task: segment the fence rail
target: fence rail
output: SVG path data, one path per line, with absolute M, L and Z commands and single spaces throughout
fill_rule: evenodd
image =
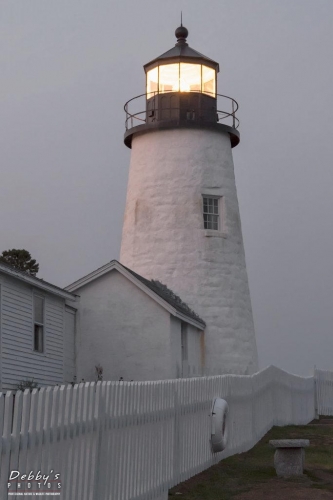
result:
M 45 485 L 31 484 L 38 491 L 61 492 L 61 500 L 153 500 L 167 498 L 168 489 L 209 467 L 223 458 L 250 449 L 273 425 L 306 424 L 315 417 L 314 377 L 304 378 L 289 374 L 275 367 L 270 367 L 252 376 L 227 375 L 151 382 L 102 382 L 57 387 L 16 393 L 8 392 L 0 400 L 0 499 L 6 500 L 8 493 L 8 478 L 12 470 L 25 474 L 40 472 L 51 476 Z M 229 405 L 229 440 L 227 449 L 214 455 L 210 448 L 212 402 L 215 397 L 225 398 Z M 29 491 L 28 481 L 11 481 L 10 492 Z M 60 474 L 60 481 L 53 480 L 54 474 Z M 323 395 L 317 384 L 317 397 Z M 61 489 L 56 488 L 61 480 Z

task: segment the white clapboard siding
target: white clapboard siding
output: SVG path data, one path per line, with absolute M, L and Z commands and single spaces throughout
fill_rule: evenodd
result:
M 70 307 L 66 306 L 65 311 L 65 321 L 64 344 L 64 382 L 69 383 L 73 382 L 75 374 L 75 325 L 76 317 L 75 315 L 76 311 Z
M 316 389 L 316 394 L 317 410 L 318 414 L 323 415 L 333 416 L 333 372 L 320 370 L 315 369 L 315 373 Z
M 63 349 L 64 343 L 64 300 L 46 293 L 37 293 L 45 298 L 45 316 L 44 333 L 45 353 L 34 352 L 33 347 L 33 290 L 31 286 L 8 277 L 1 285 L 1 376 L 2 390 L 14 389 L 19 382 L 32 378 L 41 386 L 53 385 L 63 383 L 64 369 Z
M 228 375 L 147 382 L 103 382 L 45 388 L 16 394 L 13 413 L 13 392 L 0 396 L 0 499 L 7 500 L 7 481 L 10 470 L 53 472 L 60 473 L 62 500 L 166 500 L 168 489 L 209 467 L 225 457 L 250 449 L 273 425 L 306 424 L 315 417 L 315 386 L 313 377 L 304 378 L 286 373 L 272 366 L 251 376 Z M 229 440 L 226 450 L 217 454 L 212 454 L 210 442 L 212 428 L 211 413 L 212 404 L 215 397 L 225 398 L 229 405 Z M 27 491 L 28 484 L 24 483 L 20 491 Z M 53 481 L 52 489 L 58 485 Z

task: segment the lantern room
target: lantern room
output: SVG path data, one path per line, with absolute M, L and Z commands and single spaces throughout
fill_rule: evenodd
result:
M 189 47 L 187 42 L 188 30 L 181 25 L 175 32 L 177 40 L 176 46 L 144 66 L 146 74 L 147 122 L 162 121 L 176 119 L 216 121 L 216 75 L 219 70 L 219 64 Z
M 219 70 L 219 64 L 190 47 L 187 42 L 188 30 L 182 25 L 176 29 L 175 34 L 177 41 L 173 48 L 144 65 L 146 80 L 145 94 L 132 99 L 125 104 L 126 122 L 125 144 L 130 148 L 133 135 L 137 132 L 177 127 L 216 128 L 222 132 L 222 128 L 230 133 L 232 148 L 239 143 L 238 121 L 235 115 L 239 105 L 233 99 L 217 94 L 217 74 Z M 218 97 L 220 102 L 223 98 L 223 111 L 218 110 Z

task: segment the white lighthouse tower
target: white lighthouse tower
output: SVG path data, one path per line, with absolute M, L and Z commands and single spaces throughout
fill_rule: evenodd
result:
M 124 142 L 132 150 L 120 257 L 121 263 L 148 278 L 159 280 L 178 294 L 206 322 L 205 339 L 205 364 L 207 373 L 228 373 L 249 374 L 257 371 L 257 352 L 235 180 L 232 150 L 239 142 L 238 121 L 235 115 L 238 105 L 233 99 L 217 94 L 218 63 L 189 47 L 187 42 L 188 30 L 181 25 L 175 32 L 177 40 L 175 47 L 145 65 L 146 81 L 146 93 L 126 103 L 126 130 Z

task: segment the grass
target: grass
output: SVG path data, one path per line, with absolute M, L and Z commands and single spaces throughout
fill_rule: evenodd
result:
M 333 492 L 333 426 L 327 425 L 309 425 L 299 426 L 273 427 L 261 440 L 257 445 L 248 452 L 232 456 L 224 460 L 207 470 L 172 489 L 169 494 L 170 497 L 177 496 L 183 500 L 229 500 L 242 493 L 269 483 L 274 487 L 277 481 L 285 481 L 291 485 L 300 484 L 304 487 L 322 489 Z M 270 439 L 310 439 L 310 447 L 306 448 L 305 457 L 305 468 L 303 477 L 296 477 L 287 479 L 277 478 L 273 463 L 274 449 L 267 444 Z

